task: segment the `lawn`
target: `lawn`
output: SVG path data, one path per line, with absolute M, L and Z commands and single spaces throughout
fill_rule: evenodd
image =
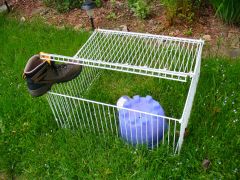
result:
M 91 34 L 87 32 L 77 32 L 70 28 L 59 29 L 43 24 L 39 19 L 32 22 L 20 22 L 5 16 L 0 16 L 0 120 L 0 177 L 4 177 L 24 179 L 84 179 L 168 179 L 238 179 L 240 175 L 240 96 L 239 92 L 240 86 L 239 78 L 240 74 L 240 59 L 231 60 L 215 57 L 206 58 L 202 60 L 201 75 L 188 128 L 189 134 L 185 139 L 180 155 L 168 154 L 160 149 L 151 151 L 143 149 L 137 150 L 125 145 L 119 140 L 113 138 L 106 142 L 100 137 L 95 137 L 90 134 L 81 134 L 75 131 L 58 128 L 47 102 L 46 97 L 33 98 L 28 94 L 25 82 L 21 76 L 27 60 L 30 56 L 41 51 L 72 56 Z M 113 104 L 117 96 L 110 92 L 116 87 L 109 84 L 108 87 L 90 90 L 89 98 L 96 99 L 101 98 Z M 160 81 L 149 80 L 144 82 L 138 91 L 142 93 L 147 85 L 153 89 L 146 93 L 154 93 L 154 84 Z M 122 90 L 131 95 L 135 93 L 136 87 L 125 89 L 122 81 Z M 139 82 L 141 77 L 130 76 L 124 79 L 130 84 L 132 80 Z M 202 167 L 203 159 L 208 159 L 212 162 L 207 170 Z M 112 79 L 116 84 L 116 74 L 112 73 Z M 172 91 L 177 92 L 179 87 L 174 85 Z M 163 100 L 163 104 L 168 103 Z

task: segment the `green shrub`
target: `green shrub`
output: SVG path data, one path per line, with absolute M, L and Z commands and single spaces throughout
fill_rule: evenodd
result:
M 128 5 L 133 11 L 136 16 L 142 19 L 146 19 L 150 14 L 150 8 L 146 0 L 128 0 Z
M 172 25 L 173 20 L 176 16 L 177 12 L 177 1 L 175 0 L 161 0 L 161 1 L 164 5 L 166 8 L 167 12 L 167 16 L 169 23 L 170 21 Z
M 220 16 L 225 22 L 230 23 L 235 23 L 239 24 L 240 22 L 240 1 L 238 0 L 210 0 L 211 3 L 216 10 L 216 14 Z
M 135 3 L 138 1 L 136 0 L 128 0 L 128 6 L 131 8 L 133 8 Z
M 70 4 L 69 0 L 56 0 L 56 9 L 60 12 L 67 12 L 70 8 Z
M 134 5 L 133 12 L 134 10 L 135 15 L 141 18 L 142 19 L 144 19 L 148 17 L 150 13 L 150 9 L 146 2 L 147 1 L 142 0 L 138 0 Z
M 165 5 L 167 12 L 167 16 L 170 22 L 172 22 L 174 18 L 179 17 L 191 22 L 196 14 L 198 14 L 198 11 L 204 6 L 210 2 L 216 10 L 216 14 L 220 16 L 225 22 L 239 24 L 240 22 L 240 0 L 209 0 L 211 1 L 205 0 L 193 0 L 195 1 L 189 0 L 161 0 L 161 2 Z
M 208 0 L 193 0 L 195 1 L 189 0 L 161 0 L 161 2 L 165 5 L 167 12 L 167 17 L 170 22 L 173 23 L 173 21 L 176 17 L 182 19 L 186 20 L 186 21 L 191 23 L 197 13 L 201 8 L 207 1 Z
M 48 6 L 55 8 L 60 12 L 66 12 L 70 10 L 71 9 L 76 8 L 80 8 L 83 2 L 83 0 L 43 0 L 44 3 Z
M 190 22 L 191 22 L 194 15 L 193 5 L 193 1 L 187 0 L 162 0 L 162 2 L 165 6 L 167 11 L 167 17 L 170 23 L 172 24 L 174 19 L 177 17 L 178 18 L 186 20 Z
M 116 13 L 112 12 L 111 12 L 105 17 L 110 20 L 114 20 L 117 19 Z
M 101 7 L 102 5 L 102 1 L 100 0 L 95 0 L 96 5 L 97 7 Z

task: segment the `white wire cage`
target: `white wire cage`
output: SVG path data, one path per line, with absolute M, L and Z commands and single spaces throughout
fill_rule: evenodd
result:
M 40 58 L 44 60 L 49 60 L 61 63 L 68 63 L 80 65 L 84 67 L 82 73 L 76 78 L 70 82 L 55 85 L 48 93 L 47 99 L 54 115 L 56 121 L 59 127 L 78 129 L 82 132 L 90 132 L 97 135 L 109 136 L 109 134 L 118 137 L 122 134 L 128 134 L 127 141 L 134 145 L 133 140 L 139 133 L 141 138 L 136 140 L 138 145 L 147 141 L 151 148 L 158 147 L 163 144 L 173 148 L 174 153 L 179 153 L 181 149 L 183 141 L 185 129 L 187 126 L 200 73 L 201 58 L 202 48 L 205 41 L 184 38 L 180 38 L 148 34 L 97 29 L 96 29 L 84 45 L 80 49 L 75 56 L 71 57 L 53 54 L 41 53 Z M 88 99 L 85 95 L 96 81 L 102 75 L 104 70 L 109 70 L 166 79 L 185 83 L 191 81 L 186 98 L 185 104 L 180 119 L 142 111 L 134 110 L 130 108 L 118 107 L 114 104 L 97 101 L 93 99 Z M 119 111 L 121 110 L 138 117 L 147 116 L 150 123 L 135 131 L 123 129 L 119 127 Z M 157 132 L 158 124 L 154 127 L 153 121 L 160 123 L 160 119 L 167 123 L 168 127 L 159 133 L 154 134 L 154 128 Z M 137 117 L 130 126 L 137 126 Z M 161 136 L 160 140 L 157 136 Z

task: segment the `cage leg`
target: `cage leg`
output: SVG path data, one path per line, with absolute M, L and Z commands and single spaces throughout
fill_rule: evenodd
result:
M 194 98 L 196 91 L 197 86 L 199 78 L 200 72 L 200 60 L 198 61 L 199 63 L 196 65 L 195 74 L 196 72 L 195 76 L 193 76 L 190 86 L 187 98 L 186 103 L 184 107 L 183 114 L 181 120 L 181 125 L 179 141 L 178 145 L 178 149 L 177 150 L 179 154 L 182 146 L 183 140 L 185 129 L 187 126 L 191 111 Z M 199 57 L 200 59 L 200 54 Z

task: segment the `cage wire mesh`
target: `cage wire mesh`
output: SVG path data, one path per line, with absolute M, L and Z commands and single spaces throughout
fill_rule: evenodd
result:
M 151 148 L 158 147 L 162 144 L 172 148 L 175 153 L 180 151 L 183 141 L 184 132 L 188 122 L 196 89 L 200 72 L 201 53 L 204 42 L 202 40 L 198 40 L 165 36 L 138 33 L 96 29 L 87 41 L 73 57 L 51 54 L 41 53 L 40 58 L 46 61 L 50 56 L 50 60 L 62 63 L 67 63 L 83 65 L 83 71 L 78 77 L 71 81 L 56 85 L 49 92 L 47 98 L 57 123 L 59 127 L 77 129 L 83 132 L 91 133 L 105 137 L 110 134 L 117 137 L 123 133 L 128 134 L 127 141 L 134 145 L 133 140 L 138 134 L 141 138 L 137 140 L 137 144 L 143 143 L 143 138 Z M 117 106 L 112 104 L 91 100 L 86 98 L 86 94 L 97 79 L 101 76 L 103 69 L 129 73 L 183 82 L 191 81 L 181 118 L 176 118 L 159 115 Z M 136 117 L 148 116 L 149 123 L 145 126 L 133 131 L 119 126 L 119 111 L 123 111 Z M 158 125 L 154 126 L 153 121 L 155 118 L 159 124 L 161 118 L 165 124 L 169 126 L 160 133 L 154 134 L 154 129 L 158 128 Z M 130 126 L 138 126 L 137 122 L 138 118 L 133 121 Z M 157 142 L 154 142 L 154 136 L 161 136 L 162 138 L 156 138 Z

